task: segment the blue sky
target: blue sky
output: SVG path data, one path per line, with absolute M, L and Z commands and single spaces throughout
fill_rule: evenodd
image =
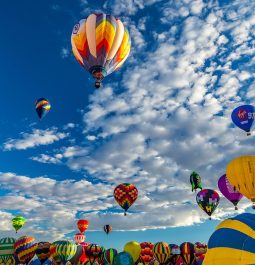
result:
M 219 221 L 234 214 L 232 205 L 223 198 L 214 216 L 215 220 L 209 221 L 197 205 L 189 184 L 189 175 L 194 169 L 202 175 L 203 187 L 217 189 L 217 179 L 225 173 L 225 167 L 232 158 L 244 154 L 254 154 L 254 139 L 233 126 L 230 116 L 233 109 L 243 103 L 253 103 L 255 98 L 254 88 L 255 16 L 252 11 L 255 5 L 246 0 L 224 1 L 182 0 L 178 1 L 153 0 L 55 1 L 29 1 L 24 2 L 15 1 L 11 4 L 6 1 L 1 4 L 0 17 L 1 39 L 0 81 L 2 110 L 0 114 L 1 135 L 0 166 L 0 194 L 1 198 L 0 235 L 15 236 L 9 220 L 18 213 L 26 217 L 27 222 L 19 234 L 33 235 L 38 240 L 54 240 L 73 237 L 76 232 L 75 223 L 78 218 L 85 218 L 92 222 L 86 236 L 88 241 L 120 249 L 129 240 L 173 243 L 207 241 Z M 106 12 L 120 18 L 129 30 L 132 41 L 131 55 L 120 70 L 104 79 L 103 89 L 96 91 L 91 77 L 79 65 L 72 54 L 70 39 L 73 26 L 81 19 L 94 12 Z M 139 198 L 126 218 L 113 198 L 112 193 L 115 186 L 123 182 L 133 182 L 139 190 Z M 45 97 L 51 102 L 52 110 L 42 121 L 38 120 L 34 107 L 35 99 Z M 102 230 L 103 224 L 112 224 L 114 232 L 107 237 Z M 245 199 L 240 203 L 239 212 L 249 211 L 250 203 Z

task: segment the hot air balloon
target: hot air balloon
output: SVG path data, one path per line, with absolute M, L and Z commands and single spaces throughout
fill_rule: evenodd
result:
M 180 264 L 182 261 L 183 263 L 183 261 L 180 255 L 181 253 L 180 247 L 178 245 L 174 244 L 169 244 L 170 252 L 171 252 L 170 254 L 170 258 L 171 264 Z
M 12 221 L 12 225 L 16 231 L 16 234 L 18 230 L 23 226 L 25 222 L 25 218 L 21 216 L 17 216 L 13 218 Z
M 81 219 L 77 221 L 77 228 L 81 231 L 79 232 L 84 233 L 87 229 L 89 225 L 89 221 L 87 220 Z
M 255 215 L 248 213 L 244 213 L 232 218 L 225 220 L 219 224 L 214 232 L 211 236 L 208 243 L 208 249 L 203 262 L 203 265 L 235 265 L 250 265 L 254 264 L 255 260 Z
M 45 117 L 46 114 L 50 111 L 51 107 L 50 103 L 47 99 L 43 98 L 38 98 L 40 99 L 37 99 L 35 104 L 35 108 L 40 120 Z
M 112 232 L 112 226 L 110 225 L 105 225 L 104 228 L 104 230 L 107 235 L 111 232 Z
M 14 265 L 18 264 L 18 261 L 17 263 L 15 259 L 12 255 L 11 257 L 9 257 L 7 261 L 3 261 L 0 257 L 0 265 Z
M 210 218 L 209 218 L 211 221 L 211 216 L 213 212 L 214 212 L 218 205 L 220 200 L 220 198 L 217 192 L 213 190 L 209 189 L 204 189 L 199 192 L 196 197 L 196 200 L 199 206 L 204 212 L 208 214 Z
M 75 254 L 77 250 L 77 246 L 76 244 L 71 242 L 72 241 L 64 240 L 62 241 L 57 241 L 56 244 L 56 251 L 57 255 L 61 260 L 61 261 L 65 263 L 71 259 Z
M 139 243 L 134 241 L 132 241 L 127 243 L 126 243 L 124 247 L 124 252 L 125 252 L 129 253 L 132 257 L 134 262 L 136 262 L 138 259 L 140 255 L 141 251 L 141 247 Z
M 49 260 L 50 254 L 50 248 L 51 244 L 48 242 L 39 242 L 37 247 L 36 252 L 35 252 L 38 258 L 38 259 L 41 263 L 42 265 L 48 258 Z
M 138 191 L 136 187 L 132 184 L 126 183 L 122 183 L 124 184 L 119 184 L 114 190 L 114 195 L 115 199 L 118 203 L 125 211 L 124 215 L 126 215 L 126 212 L 129 208 L 136 200 L 138 196 Z
M 180 245 L 181 255 L 182 258 L 185 263 L 185 265 L 191 265 L 195 258 L 194 253 L 194 245 L 192 243 L 188 242 L 185 242 Z
M 13 238 L 8 237 L 0 239 L 0 258 L 6 265 L 8 261 L 10 259 L 12 259 L 14 251 L 14 243 L 17 241 Z
M 198 189 L 198 188 L 202 190 L 202 187 L 201 178 L 198 173 L 197 173 L 194 171 L 193 171 L 190 176 L 190 182 L 192 187 L 192 191 Z
M 83 247 L 80 245 L 78 245 L 77 248 L 75 255 L 70 259 L 71 264 L 78 264 L 79 260 L 82 255 L 83 251 Z
M 33 237 L 27 236 L 23 236 L 16 240 L 15 244 L 14 245 L 14 250 L 20 263 L 24 263 L 26 264 L 30 262 L 30 260 L 32 260 L 35 254 L 37 247 L 37 243 L 35 243 L 35 239 Z
M 250 131 L 253 125 L 255 116 L 255 107 L 251 105 L 243 105 L 234 109 L 231 116 L 233 123 L 238 127 L 247 132 L 247 136 L 251 134 Z
M 113 264 L 116 265 L 134 265 L 134 262 L 132 257 L 129 253 L 125 252 L 120 252 L 116 257 L 114 260 Z
M 113 248 L 110 248 L 104 251 L 104 260 L 108 263 L 106 264 L 112 265 L 115 257 L 117 256 L 118 252 L 117 250 Z
M 154 244 L 153 244 L 149 242 L 144 242 L 140 243 L 141 248 L 141 252 L 140 257 L 144 265 L 148 265 L 152 260 L 154 256 L 153 254 L 153 250 Z
M 166 264 L 170 257 L 171 252 L 169 247 L 167 243 L 165 242 L 159 242 L 155 244 L 154 245 L 153 252 L 156 259 L 160 264 Z
M 200 263 L 204 260 L 204 257 L 207 251 L 207 244 L 199 243 L 201 242 L 196 242 L 194 245 L 194 251 L 195 259 L 198 265 Z
M 238 192 L 229 182 L 227 176 L 226 178 L 226 174 L 222 175 L 218 181 L 218 186 L 222 194 L 231 202 L 232 202 L 235 207 L 235 210 L 239 209 L 237 207 L 238 202 L 242 199 L 243 195 Z
M 86 255 L 88 258 L 91 264 L 92 264 L 97 261 L 100 265 L 102 263 L 104 256 L 104 248 L 97 244 L 89 244 L 85 251 Z
M 86 237 L 85 236 L 83 233 L 76 233 L 74 237 L 76 245 L 77 244 L 79 244 L 85 241 Z
M 242 156 L 234 159 L 227 165 L 226 172 L 227 178 L 234 188 L 247 198 L 251 200 L 253 203 L 253 209 L 255 209 L 255 187 L 254 189 L 255 181 L 255 156 Z
M 99 89 L 102 79 L 114 71 L 120 68 L 129 55 L 131 44 L 129 33 L 120 20 L 110 15 L 99 13 L 97 14 L 92 14 L 86 19 L 82 19 L 79 23 L 74 26 L 71 38 L 71 41 L 73 53 L 78 62 L 91 74 L 96 81 L 94 86 Z

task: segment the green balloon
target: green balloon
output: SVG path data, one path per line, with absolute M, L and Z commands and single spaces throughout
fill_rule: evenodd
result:
M 77 245 L 76 244 L 71 242 L 72 241 L 65 240 L 67 241 L 62 241 L 56 242 L 56 251 L 57 255 L 61 260 L 62 262 L 66 262 L 70 260 L 76 253 L 77 249 Z
M 23 226 L 25 222 L 25 218 L 21 216 L 17 216 L 12 219 L 12 224 L 17 233 L 18 230 Z
M 0 256 L 1 260 L 6 263 L 13 254 L 14 252 L 14 243 L 17 241 L 13 238 L 5 237 L 7 238 L 4 238 L 0 239 Z

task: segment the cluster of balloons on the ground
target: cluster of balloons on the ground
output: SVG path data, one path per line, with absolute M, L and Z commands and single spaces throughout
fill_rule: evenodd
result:
M 13 238 L 4 238 L 0 239 L 0 265 L 11 265 L 24 264 L 29 265 L 74 265 L 159 265 L 163 264 L 168 265 L 201 265 L 204 259 L 207 249 L 207 245 L 199 242 L 193 244 L 189 242 L 184 242 L 179 246 L 176 244 L 169 244 L 165 242 L 158 242 L 154 244 L 150 242 L 144 242 L 140 243 L 133 241 L 126 243 L 122 251 L 120 252 L 113 248 L 105 249 L 104 247 L 97 244 L 91 244 L 83 242 L 79 244 L 66 240 L 56 241 L 52 243 L 48 242 L 36 242 L 34 238 L 29 236 L 23 236 L 16 240 Z

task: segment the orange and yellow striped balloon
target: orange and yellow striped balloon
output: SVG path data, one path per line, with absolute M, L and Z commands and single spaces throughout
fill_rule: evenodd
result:
M 78 62 L 96 79 L 96 87 L 100 86 L 100 83 L 103 78 L 121 67 L 129 55 L 131 47 L 131 43 L 128 31 L 120 20 L 111 15 L 101 13 L 99 14 L 92 14 L 86 19 L 84 19 L 74 26 L 71 38 L 71 41 L 73 53 Z

